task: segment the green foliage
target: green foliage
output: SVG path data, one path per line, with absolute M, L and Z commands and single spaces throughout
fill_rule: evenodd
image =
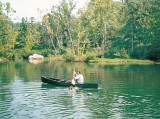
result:
M 66 53 L 67 51 L 63 48 L 61 48 L 60 51 L 60 53 L 58 54 L 62 55 Z
M 2 40 L 0 38 L 0 57 L 5 57 L 5 49 L 3 45 L 2 44 Z
M 54 55 L 55 54 L 55 51 L 50 49 L 47 50 L 47 49 L 44 49 L 44 50 L 38 50 L 40 55 L 40 54 L 46 57 L 50 55 Z M 37 51 L 37 50 L 36 50 Z
M 74 54 L 70 52 L 66 53 L 63 57 L 67 62 L 70 62 L 75 61 L 76 56 Z
M 126 50 L 124 48 L 120 50 L 120 58 L 125 59 L 129 59 L 130 58 Z
M 73 10 L 76 8 L 74 1 L 61 0 L 58 6 L 53 6 L 51 11 L 43 16 L 42 22 L 35 22 L 35 18 L 22 18 L 22 21 L 19 23 L 13 23 L 10 18 L 15 11 L 11 8 L 10 3 L 4 4 L 0 2 L 0 57 L 3 57 L 11 59 L 27 58 L 30 55 L 34 53 L 40 54 L 44 56 L 60 55 L 64 55 L 64 58 L 68 61 L 84 61 L 89 62 L 97 57 L 114 58 L 126 58 L 124 59 L 132 58 L 143 59 L 160 60 L 160 33 L 160 6 L 160 0 L 125 0 L 121 1 L 105 0 L 91 0 L 87 5 L 86 9 L 79 9 L 77 14 L 73 14 Z
M 96 54 L 93 52 L 88 52 L 84 55 L 86 55 L 85 62 L 90 62 L 88 61 L 92 60 L 96 59 Z
M 13 56 L 12 58 L 15 59 L 24 59 L 22 58 L 26 59 L 35 52 L 31 51 L 33 52 L 29 52 L 24 49 L 18 49 L 16 50 L 15 50 L 12 52 Z
M 120 45 L 120 41 L 119 44 L 119 46 L 115 46 L 115 43 L 108 42 L 107 44 L 105 56 L 107 58 L 118 58 L 129 59 L 129 57 L 130 59 L 129 54 L 125 48 Z

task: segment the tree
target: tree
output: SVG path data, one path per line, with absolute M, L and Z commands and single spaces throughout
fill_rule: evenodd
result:
M 9 19 L 9 14 L 12 13 L 16 12 L 12 10 L 14 9 L 11 8 L 9 3 L 7 2 L 6 4 L 2 4 L 0 1 L 0 45 L 1 43 L 0 50 L 0 55 L 8 58 L 12 57 L 11 53 L 13 48 L 14 48 L 15 41 L 17 33 L 13 31 L 15 30 L 12 27 L 12 23 L 10 17 Z
M 18 49 L 23 49 L 28 52 L 29 51 L 34 47 L 35 47 L 36 43 L 38 46 L 37 40 L 39 43 L 40 39 L 39 41 L 40 37 L 40 32 L 39 34 L 38 29 L 39 25 L 35 24 L 34 23 L 34 18 L 31 18 L 29 23 L 28 19 L 22 18 L 22 23 L 21 21 L 20 27 L 18 31 L 19 32 L 17 37 L 16 42 L 15 48 Z

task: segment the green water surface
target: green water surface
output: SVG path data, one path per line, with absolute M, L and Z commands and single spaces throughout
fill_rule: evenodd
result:
M 73 63 L 69 63 L 58 61 L 46 61 L 39 63 L 32 62 L 26 61 L 11 61 L 4 63 L 0 63 L 0 119 L 62 119 L 70 118 L 79 119 L 94 119 L 101 118 L 108 119 L 106 118 L 115 119 L 129 119 L 127 118 L 145 119 L 160 118 L 160 65 L 153 65 L 123 64 L 119 65 L 99 64 Z M 41 83 L 41 75 L 52 77 L 60 78 L 69 80 L 72 79 L 73 71 L 77 71 L 81 71 L 84 76 L 86 82 L 99 83 L 99 89 L 76 89 L 70 90 L 66 87 L 59 87 L 47 84 Z

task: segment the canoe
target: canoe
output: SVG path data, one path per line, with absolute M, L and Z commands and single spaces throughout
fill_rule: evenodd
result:
M 51 78 L 43 76 L 41 76 L 41 78 L 42 82 L 54 85 L 66 87 L 72 86 L 76 87 L 74 86 L 81 88 L 98 88 L 98 84 L 96 83 L 77 83 L 74 85 L 70 83 L 67 83 L 65 82 L 69 80 L 65 80 L 56 78 Z

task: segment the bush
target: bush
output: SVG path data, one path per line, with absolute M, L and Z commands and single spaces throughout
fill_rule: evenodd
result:
M 128 55 L 126 50 L 123 48 L 120 50 L 120 58 L 129 59 L 129 55 Z
M 29 55 L 30 55 L 34 52 L 27 52 L 23 49 L 17 49 L 12 52 L 13 54 L 13 59 L 17 60 L 18 59 L 23 59 L 23 58 L 27 59 Z
M 107 51 L 109 52 L 105 53 L 105 58 L 118 58 L 129 59 L 129 54 L 128 56 L 127 50 L 123 49 L 125 48 L 119 49 L 113 48 L 109 50 Z
M 6 57 L 5 48 L 1 47 L 3 48 L 0 47 L 0 57 Z M 1 45 L 1 44 L 0 43 L 0 45 Z
M 90 62 L 88 61 L 92 60 L 96 59 L 96 53 L 92 52 L 87 52 L 86 55 L 85 62 Z
M 66 53 L 63 57 L 67 62 L 75 61 L 76 56 L 74 54 L 70 52 Z
M 114 49 L 112 49 L 108 50 L 106 53 L 105 51 L 104 57 L 107 58 L 113 58 L 117 57 L 117 52 L 116 54 Z
M 62 55 L 68 52 L 65 50 L 67 49 L 61 48 L 59 52 L 60 55 Z
M 50 55 L 54 55 L 54 50 L 47 49 L 49 50 L 41 50 L 40 49 L 39 54 L 44 56 L 45 57 L 49 56 Z

